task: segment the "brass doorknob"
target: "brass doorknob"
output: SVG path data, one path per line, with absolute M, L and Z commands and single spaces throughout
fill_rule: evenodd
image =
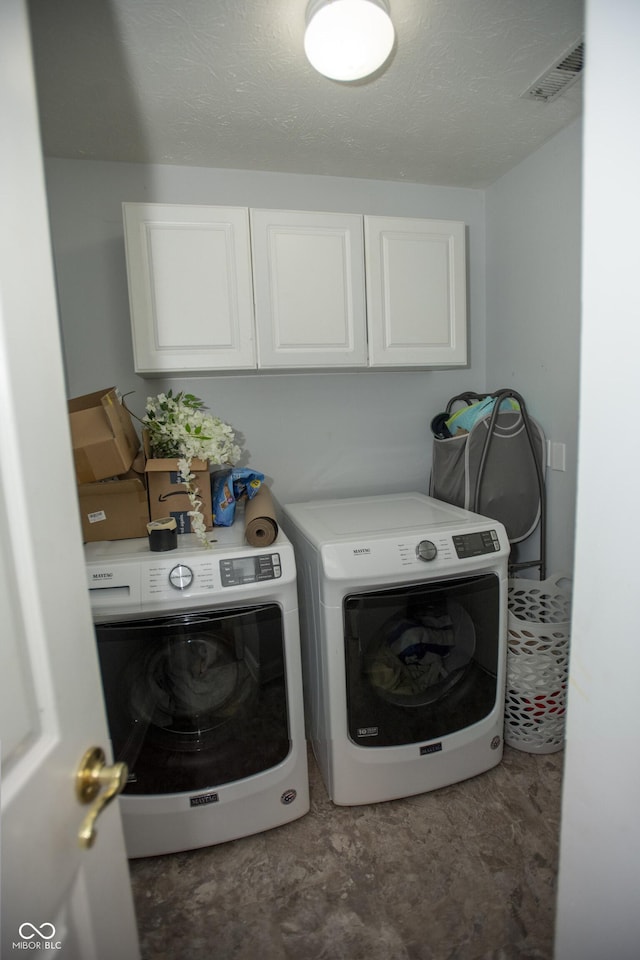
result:
M 105 765 L 106 755 L 100 747 L 92 747 L 86 751 L 81 761 L 76 775 L 75 790 L 78 801 L 83 804 L 93 803 L 79 829 L 78 838 L 80 846 L 87 849 L 93 846 L 96 836 L 95 821 L 102 811 L 126 786 L 128 774 L 127 765 L 121 761 L 109 766 Z

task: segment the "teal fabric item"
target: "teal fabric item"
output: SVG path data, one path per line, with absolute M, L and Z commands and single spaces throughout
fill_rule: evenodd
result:
M 455 413 L 446 421 L 446 425 L 453 437 L 459 431 L 463 431 L 470 432 L 476 422 L 486 416 L 490 416 L 496 402 L 495 398 L 489 397 L 479 402 L 463 408 Z M 511 398 L 507 398 L 502 401 L 501 407 L 501 411 L 507 411 L 511 410 L 518 411 L 520 407 L 519 403 L 515 400 Z

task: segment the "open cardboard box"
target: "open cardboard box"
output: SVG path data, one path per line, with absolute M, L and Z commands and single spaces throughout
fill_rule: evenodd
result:
M 123 406 L 117 388 L 113 387 L 68 400 L 68 408 L 77 484 L 85 484 L 125 474 L 130 468 L 140 445 L 130 414 Z
M 167 458 L 154 458 L 150 456 L 149 438 L 147 431 L 143 431 L 143 443 L 146 457 L 145 472 L 147 481 L 150 516 L 151 520 L 172 517 L 176 519 L 179 534 L 192 532 L 189 512 L 192 508 L 178 469 L 177 459 Z M 200 509 L 204 518 L 206 530 L 211 530 L 213 526 L 213 516 L 210 474 L 208 461 L 193 459 L 191 469 L 195 477 L 193 484 L 199 491 L 198 498 L 202 503 Z

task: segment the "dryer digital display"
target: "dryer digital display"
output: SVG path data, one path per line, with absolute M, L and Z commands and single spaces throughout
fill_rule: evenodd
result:
M 500 551 L 500 543 L 498 535 L 495 529 L 452 536 L 458 558 L 462 559 L 494 553 Z

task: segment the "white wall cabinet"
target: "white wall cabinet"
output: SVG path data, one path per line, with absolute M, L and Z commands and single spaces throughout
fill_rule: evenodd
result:
M 464 223 L 328 213 L 237 208 L 127 203 L 123 205 L 135 365 L 136 372 L 150 374 L 213 370 L 455 366 L 467 363 L 465 227 Z
M 255 368 L 256 362 L 248 209 L 244 208 L 134 203 L 124 203 L 123 209 L 135 369 L 139 373 L 157 373 Z
M 252 209 L 250 213 L 255 311 L 258 351 L 258 364 L 261 368 L 363 366 L 367 361 L 366 316 L 362 217 L 357 215 Z
M 465 224 L 460 222 L 365 216 L 366 275 L 369 341 L 369 363 L 373 366 L 433 366 L 466 364 L 467 354 Z

